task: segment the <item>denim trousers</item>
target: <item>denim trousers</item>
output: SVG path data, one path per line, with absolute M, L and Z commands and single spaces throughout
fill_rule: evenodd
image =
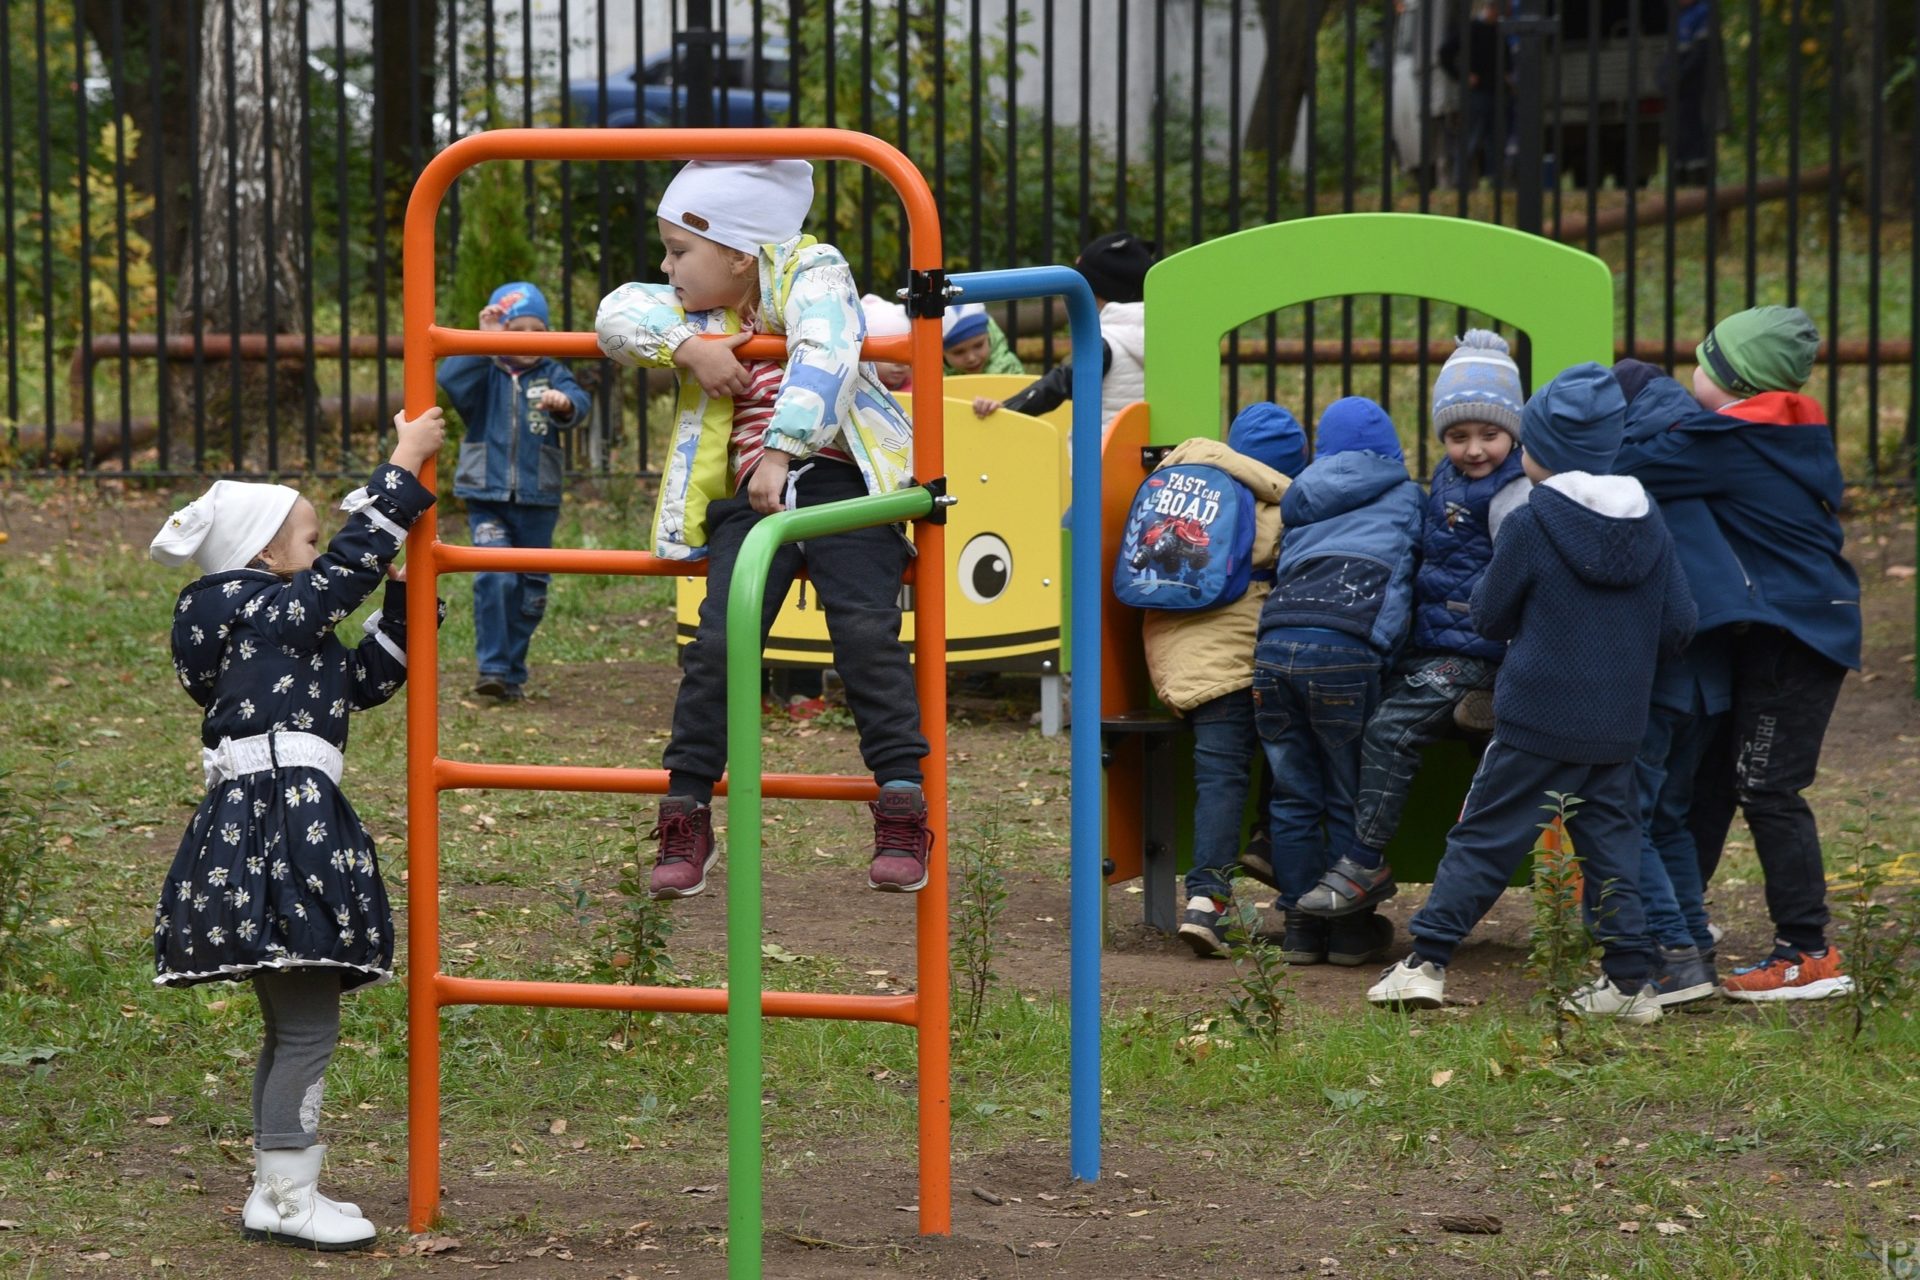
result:
M 1193 862 L 1185 880 L 1188 899 L 1203 894 L 1219 902 L 1230 896 L 1229 874 L 1238 861 L 1246 805 L 1261 744 L 1255 729 L 1253 693 L 1244 688 L 1200 704 L 1186 714 L 1193 736 L 1193 765 L 1195 789 Z
M 1256 727 L 1274 778 L 1274 791 L 1269 813 L 1272 864 L 1279 891 L 1276 905 L 1288 911 L 1315 885 L 1332 861 L 1332 850 L 1347 848 L 1353 837 L 1361 767 L 1361 736 L 1379 697 L 1383 664 L 1380 654 L 1358 638 L 1343 640 L 1337 633 L 1278 629 L 1263 634 L 1256 648 L 1253 693 Z
M 1454 711 L 1466 693 L 1492 687 L 1499 667 L 1492 661 L 1454 654 L 1416 653 L 1403 660 L 1387 683 L 1377 707 L 1368 722 L 1362 740 L 1360 788 L 1355 827 L 1356 843 L 1373 851 L 1383 850 L 1397 831 L 1424 747 L 1457 734 Z
M 1712 949 L 1696 847 L 1687 822 L 1694 801 L 1696 771 L 1723 717 L 1698 715 L 1656 705 L 1651 709 L 1648 727 L 1635 767 L 1642 818 L 1642 859 L 1641 886 L 1649 931 L 1655 943 L 1670 949 L 1694 946 Z
M 473 591 L 477 664 L 480 675 L 500 678 L 510 685 L 523 685 L 528 679 L 527 657 L 530 641 L 546 610 L 550 578 L 545 574 L 485 572 L 474 575 Z M 560 509 L 556 506 L 535 506 L 518 503 L 467 500 L 471 540 L 475 547 L 550 548 Z

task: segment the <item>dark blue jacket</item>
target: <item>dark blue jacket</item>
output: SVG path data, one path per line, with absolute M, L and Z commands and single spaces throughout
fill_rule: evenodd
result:
M 1492 558 L 1493 542 L 1489 512 L 1493 499 L 1506 485 L 1522 478 L 1521 450 L 1514 448 L 1500 467 L 1476 481 L 1463 475 L 1444 456 L 1435 469 L 1426 502 L 1421 539 L 1421 560 L 1414 586 L 1413 647 L 1423 651 L 1460 654 L 1497 662 L 1505 655 L 1505 645 L 1485 639 L 1473 626 L 1470 604 L 1474 590 Z
M 553 432 L 584 423 L 591 400 L 564 364 L 546 357 L 523 370 L 512 370 L 496 359 L 478 356 L 457 356 L 442 360 L 437 377 L 465 426 L 455 478 L 455 495 L 464 499 L 516 502 L 533 506 L 560 506 L 564 480 L 564 459 Z M 564 392 L 573 403 L 573 413 L 565 420 L 531 406 L 549 388 Z
M 1609 764 L 1634 759 L 1645 733 L 1656 662 L 1682 651 L 1692 633 L 1696 614 L 1686 577 L 1659 509 L 1632 482 L 1616 477 L 1572 476 L 1557 484 L 1535 485 L 1527 504 L 1507 516 L 1493 559 L 1472 600 L 1473 618 L 1483 637 L 1512 642 L 1496 681 L 1494 707 L 1497 739 L 1513 747 L 1570 764 Z M 1623 513 L 1641 503 L 1637 516 Z
M 1398 647 L 1406 631 L 1411 610 L 1411 582 L 1421 517 L 1422 492 L 1407 474 L 1404 463 L 1362 450 L 1321 456 L 1297 475 L 1281 503 L 1283 530 L 1275 586 L 1262 610 L 1261 631 L 1289 627 L 1330 629 L 1359 637 L 1385 656 Z
M 1622 445 L 1615 471 L 1638 477 L 1661 503 L 1701 499 L 1726 539 L 1745 598 L 1733 617 L 1781 627 L 1836 664 L 1859 668 L 1862 626 L 1857 575 L 1842 553 L 1844 537 L 1838 516 L 1843 482 L 1832 437 L 1818 401 L 1794 393 L 1768 392 L 1712 412 L 1696 408 L 1646 437 Z
M 1652 698 L 1655 705 L 1692 714 L 1716 714 L 1730 707 L 1732 678 L 1726 624 L 1760 618 L 1756 592 L 1706 502 L 1698 498 L 1674 498 L 1661 501 L 1661 513 L 1672 535 L 1698 611 L 1695 640 L 1682 655 L 1662 662 L 1656 674 Z M 1651 379 L 1629 400 L 1624 445 L 1642 444 L 1659 436 L 1675 424 L 1699 412 L 1699 405 L 1690 392 L 1672 377 L 1660 376 Z

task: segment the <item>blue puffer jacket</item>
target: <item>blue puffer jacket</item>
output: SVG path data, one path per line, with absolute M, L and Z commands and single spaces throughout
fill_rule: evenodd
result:
M 1862 626 L 1858 577 L 1842 553 L 1844 535 L 1838 516 L 1843 481 L 1826 415 L 1816 400 L 1795 393 L 1767 392 L 1713 412 L 1697 408 L 1662 426 L 1658 418 L 1648 424 L 1653 433 L 1624 444 L 1615 463 L 1617 473 L 1636 476 L 1666 509 L 1688 499 L 1701 500 L 1726 540 L 1737 577 L 1720 570 L 1720 581 L 1744 596 L 1730 620 L 1749 619 L 1782 628 L 1834 663 L 1859 668 Z
M 515 370 L 490 357 L 462 356 L 442 360 L 437 377 L 465 426 L 455 478 L 455 495 L 464 499 L 513 502 L 533 506 L 560 506 L 564 481 L 564 457 L 553 433 L 585 423 L 591 400 L 564 364 L 545 357 L 525 369 Z M 548 388 L 565 393 L 573 405 L 573 413 L 564 419 L 532 406 Z
M 1281 502 L 1283 529 L 1276 584 L 1263 609 L 1260 631 L 1289 627 L 1323 628 L 1347 633 L 1366 641 L 1384 656 L 1396 649 L 1405 635 L 1410 615 L 1415 547 L 1420 535 L 1422 493 L 1401 462 L 1369 452 L 1353 451 L 1319 457 L 1299 474 Z
M 1470 601 L 1494 554 L 1489 511 L 1494 498 L 1507 485 L 1523 478 L 1521 451 L 1515 447 L 1498 469 L 1476 480 L 1464 476 L 1444 457 L 1434 472 L 1427 499 L 1421 537 L 1421 560 L 1414 586 L 1415 607 L 1412 640 L 1415 649 L 1468 656 L 1497 662 L 1505 656 L 1506 645 L 1483 638 L 1472 623 Z

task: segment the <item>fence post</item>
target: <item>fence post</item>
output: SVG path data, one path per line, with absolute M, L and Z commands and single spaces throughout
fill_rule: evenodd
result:
M 685 124 L 691 127 L 709 127 L 715 124 L 715 73 L 714 51 L 718 37 L 712 28 L 712 0 L 686 0 L 687 25 L 679 37 L 684 47 L 681 64 L 685 74 Z
M 1519 230 L 1538 236 L 1543 229 L 1544 145 L 1543 110 L 1544 61 L 1556 19 L 1541 15 L 1541 0 L 1515 0 L 1512 16 L 1501 24 L 1514 41 L 1516 151 L 1513 175 L 1516 225 Z M 1530 344 L 1526 334 L 1516 334 L 1515 355 L 1525 378 L 1530 374 Z

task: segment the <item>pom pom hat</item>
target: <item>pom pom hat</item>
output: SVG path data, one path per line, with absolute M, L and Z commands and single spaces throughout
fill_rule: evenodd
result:
M 1488 330 L 1470 329 L 1462 336 L 1434 382 L 1432 400 L 1432 420 L 1436 433 L 1443 437 L 1448 426 L 1473 421 L 1490 423 L 1518 439 L 1524 400 L 1519 369 L 1509 352 L 1509 345 L 1502 337 Z

